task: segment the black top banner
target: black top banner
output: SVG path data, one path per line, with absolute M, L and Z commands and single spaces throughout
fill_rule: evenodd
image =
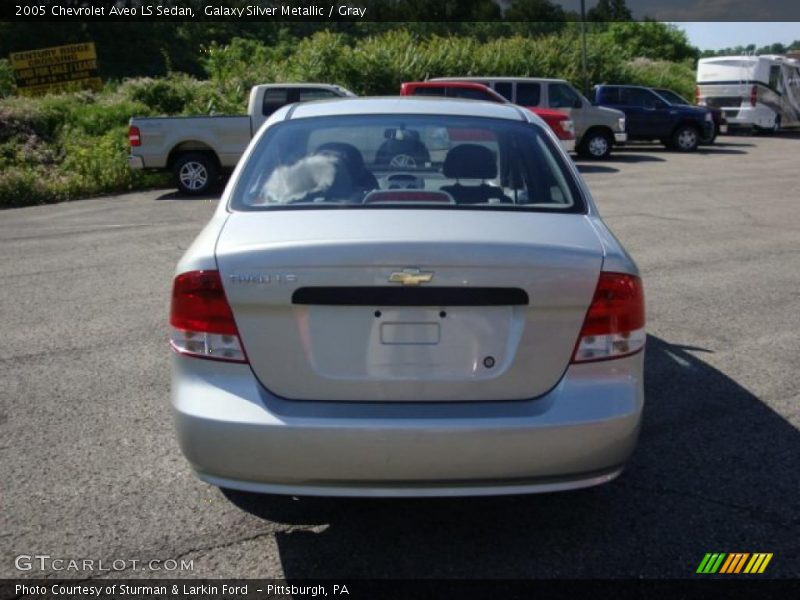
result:
M 0 4 L 0 20 L 36 22 L 99 21 L 135 22 L 148 21 L 229 21 L 233 22 L 302 21 L 380 22 L 485 21 L 513 21 L 536 22 L 581 20 L 581 14 L 591 21 L 651 20 L 680 22 L 699 21 L 800 21 L 800 3 L 796 0 L 638 0 L 4 0 Z

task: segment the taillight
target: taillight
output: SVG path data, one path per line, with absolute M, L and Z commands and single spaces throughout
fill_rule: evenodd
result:
M 750 103 L 752 107 L 756 107 L 757 103 L 758 94 L 758 90 L 756 85 L 753 85 L 751 89 L 750 96 Z
M 128 135 L 129 145 L 132 147 L 137 147 L 141 145 L 141 140 L 140 131 L 138 127 L 132 125 L 129 126 Z
M 559 140 L 569 140 L 574 139 L 574 125 L 572 121 L 565 116 L 563 117 L 551 118 L 547 121 Z
M 643 286 L 640 278 L 629 274 L 601 272 L 592 302 L 586 316 L 572 359 L 573 363 L 619 358 L 638 352 L 644 347 L 646 339 L 644 299 Z
M 238 362 L 247 362 L 232 311 L 227 301 L 219 272 L 214 270 L 207 271 L 192 271 L 178 275 L 174 280 L 170 315 L 171 333 L 171 345 L 175 351 L 184 354 L 211 359 Z
M 561 121 L 561 127 L 566 134 L 565 139 L 573 139 L 575 133 L 574 122 L 569 119 Z

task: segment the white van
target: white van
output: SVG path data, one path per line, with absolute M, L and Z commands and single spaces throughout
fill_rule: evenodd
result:
M 730 128 L 742 128 L 777 131 L 783 127 L 794 127 L 800 125 L 800 61 L 777 55 L 757 56 L 728 56 L 699 59 L 697 73 L 697 104 L 720 108 L 723 112 Z

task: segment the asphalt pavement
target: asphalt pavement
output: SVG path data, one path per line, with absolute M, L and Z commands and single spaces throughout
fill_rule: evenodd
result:
M 723 136 L 718 144 L 687 156 L 653 146 L 631 146 L 603 162 L 578 161 L 604 217 L 642 269 L 647 299 L 646 409 L 639 447 L 623 476 L 611 484 L 581 492 L 479 499 L 377 500 L 287 498 L 223 492 L 195 479 L 177 446 L 170 417 L 167 318 L 173 266 L 216 207 L 214 200 L 178 198 L 166 189 L 0 212 L 0 577 L 354 577 L 691 577 L 706 552 L 774 552 L 765 576 L 800 577 L 800 387 L 797 368 L 800 349 L 800 137 Z M 112 561 L 185 560 L 192 571 L 142 570 L 142 564 L 119 571 L 16 570 L 15 559 L 21 555 Z

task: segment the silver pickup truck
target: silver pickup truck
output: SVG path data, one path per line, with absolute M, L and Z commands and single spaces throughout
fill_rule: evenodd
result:
M 222 172 L 233 169 L 252 138 L 266 119 L 280 107 L 292 103 L 356 95 L 338 85 L 307 83 L 291 84 L 264 84 L 253 87 L 250 93 L 247 115 L 235 116 L 218 115 L 182 117 L 158 117 L 152 118 L 134 117 L 130 120 L 128 136 L 131 151 L 127 162 L 132 169 L 167 170 L 173 173 L 179 191 L 191 195 L 199 195 L 207 192 L 214 184 Z

